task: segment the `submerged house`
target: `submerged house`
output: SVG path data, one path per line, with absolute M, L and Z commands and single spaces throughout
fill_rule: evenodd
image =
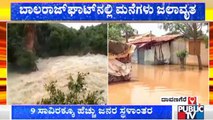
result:
M 185 41 L 180 34 L 177 34 L 173 35 L 164 35 L 159 37 L 153 36 L 145 36 L 134 40 L 128 43 L 138 46 L 135 48 L 137 48 L 134 52 L 132 59 L 135 63 L 144 64 L 178 64 L 179 62 L 179 60 L 176 55 L 177 52 L 182 50 L 186 50 L 186 45 Z
M 147 36 L 136 37 L 134 40 L 129 41 L 129 45 L 130 44 L 136 45 L 136 48 L 134 52 L 132 57 L 132 61 L 133 63 L 144 64 L 179 64 L 179 60 L 176 54 L 179 51 L 185 50 L 189 51 L 190 42 L 189 40 L 185 40 L 181 34 L 174 34 L 170 35 L 164 35 L 159 37 L 153 36 L 155 35 Z M 201 41 L 200 48 L 200 53 L 202 60 L 202 65 L 204 66 L 208 66 L 208 49 L 203 41 L 202 43 Z M 186 64 L 191 65 L 198 65 L 196 56 L 194 55 L 188 55 L 186 60 Z

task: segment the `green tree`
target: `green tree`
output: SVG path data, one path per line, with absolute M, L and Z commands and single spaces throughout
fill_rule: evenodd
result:
M 22 68 L 23 71 L 27 70 L 33 71 L 37 70 L 36 61 L 36 56 L 35 56 L 33 48 L 35 39 L 36 39 L 35 34 L 35 25 L 33 24 L 8 24 L 8 62 L 9 62 L 18 67 Z
M 178 33 L 183 34 L 183 35 L 187 40 L 191 40 L 195 41 L 200 40 L 206 40 L 206 36 L 202 30 L 202 28 L 206 25 L 208 24 L 206 23 L 199 23 L 196 22 L 192 23 L 165 23 L 160 27 L 167 31 L 170 31 L 170 33 Z M 202 63 L 200 54 L 197 54 L 198 63 L 200 71 L 201 69 L 202 71 Z
M 16 52 L 24 48 L 24 34 L 23 30 L 24 28 L 24 24 L 8 24 L 8 30 L 7 28 L 8 32 L 7 30 L 8 40 L 7 48 L 8 50 L 8 62 L 15 63 L 17 59 L 18 56 L 15 55 Z
M 108 39 L 111 40 L 121 41 L 121 40 L 125 39 L 126 42 L 128 42 L 128 40 L 130 37 L 135 35 L 136 33 L 137 35 L 137 31 L 134 29 L 129 25 L 125 23 L 109 23 L 108 35 Z
M 48 39 L 48 44 L 49 42 L 48 50 L 51 52 L 49 53 L 51 56 L 55 56 L 60 55 L 62 47 L 61 49 L 61 43 L 62 37 L 59 36 L 61 36 L 59 32 L 57 31 L 51 31 L 50 35 Z
M 61 24 L 37 23 L 39 24 L 23 24 L 9 23 L 8 26 L 8 61 L 14 65 L 20 66 L 20 68 L 29 66 L 29 70 L 36 69 L 36 57 L 49 57 L 63 55 L 83 55 L 88 53 L 99 54 L 107 54 L 107 24 L 101 24 L 94 26 L 85 27 L 81 26 L 79 30 L 74 29 Z M 28 52 L 33 53 L 29 54 Z M 34 61 L 27 61 L 32 60 Z

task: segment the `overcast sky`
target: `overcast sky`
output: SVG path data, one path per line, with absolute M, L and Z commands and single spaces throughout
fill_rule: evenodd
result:
M 149 33 L 152 29 L 152 33 L 156 35 L 162 35 L 166 33 L 164 30 L 160 30 L 158 27 L 159 24 L 155 23 L 129 23 L 134 29 L 138 30 L 139 34 Z M 67 26 L 68 27 L 72 27 L 78 30 L 78 28 L 79 30 L 81 26 L 87 27 L 88 26 L 97 25 L 101 23 L 61 23 Z
M 151 30 L 153 32 L 151 33 L 157 36 L 165 35 L 167 32 L 168 34 L 168 32 L 162 29 L 161 30 L 159 26 L 163 23 L 130 23 L 128 24 L 132 26 L 132 28 L 133 28 L 137 30 L 138 30 L 138 34 L 150 33 Z M 208 26 L 206 26 L 202 28 L 203 32 L 206 33 Z
M 151 30 L 153 32 L 151 33 L 157 36 L 165 35 L 167 32 L 168 34 L 168 32 L 164 30 L 159 28 L 159 26 L 163 23 L 127 23 L 130 25 L 135 29 L 138 30 L 138 34 L 141 34 L 150 33 Z M 69 27 L 72 27 L 78 30 L 82 26 L 86 27 L 89 26 L 101 24 L 102 23 L 81 23 L 77 22 L 79 23 L 61 23 Z M 206 26 L 207 27 L 203 27 L 203 30 L 205 33 L 208 27 Z
M 153 32 L 151 33 L 157 36 L 165 35 L 167 32 L 164 30 L 159 28 L 159 25 L 161 24 L 157 23 L 129 23 L 129 25 L 131 25 L 133 29 L 134 29 L 138 30 L 138 34 L 150 33 L 151 30 Z

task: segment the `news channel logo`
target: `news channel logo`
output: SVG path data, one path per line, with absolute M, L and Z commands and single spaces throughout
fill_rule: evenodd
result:
M 198 102 L 198 97 L 193 97 L 179 96 L 174 96 L 176 97 L 172 96 L 168 96 L 164 97 L 161 97 L 161 104 L 168 105 L 196 105 Z
M 204 119 L 204 105 L 178 105 L 178 111 L 177 109 L 178 113 L 178 119 Z

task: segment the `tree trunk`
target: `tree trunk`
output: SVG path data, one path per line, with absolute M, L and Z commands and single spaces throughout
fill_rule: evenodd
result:
M 126 29 L 125 31 L 125 38 L 127 44 L 128 42 L 128 33 Z
M 197 56 L 198 60 L 199 70 L 202 70 L 202 63 L 200 55 L 198 54 Z
M 169 59 L 169 64 L 173 63 L 172 62 L 172 55 L 170 54 Z M 169 42 L 169 48 L 170 52 L 171 54 L 172 53 L 171 42 Z
M 198 62 L 199 70 L 202 70 L 202 63 L 200 55 L 200 51 L 198 54 L 197 52 L 197 56 Z M 196 39 L 193 40 L 196 41 Z M 195 49 L 197 49 L 196 47 Z M 200 50 L 200 47 L 199 48 Z
M 157 64 L 158 61 L 157 56 L 157 51 L 155 46 L 154 57 L 154 64 Z
M 36 37 L 36 28 L 35 24 L 26 24 L 25 27 L 26 36 L 25 37 L 25 44 L 26 50 L 32 53 L 34 52 L 34 44 Z
M 183 58 L 179 58 L 180 60 L 180 67 L 181 69 L 185 69 L 185 59 Z
M 31 56 L 34 56 L 35 52 L 34 44 L 37 38 L 36 31 L 36 25 L 34 24 L 25 24 L 25 28 L 24 29 L 26 33 L 25 38 L 25 47 L 27 51 L 31 53 Z M 34 61 L 32 69 L 33 71 L 37 71 L 38 69 L 36 64 L 34 60 L 33 63 Z

